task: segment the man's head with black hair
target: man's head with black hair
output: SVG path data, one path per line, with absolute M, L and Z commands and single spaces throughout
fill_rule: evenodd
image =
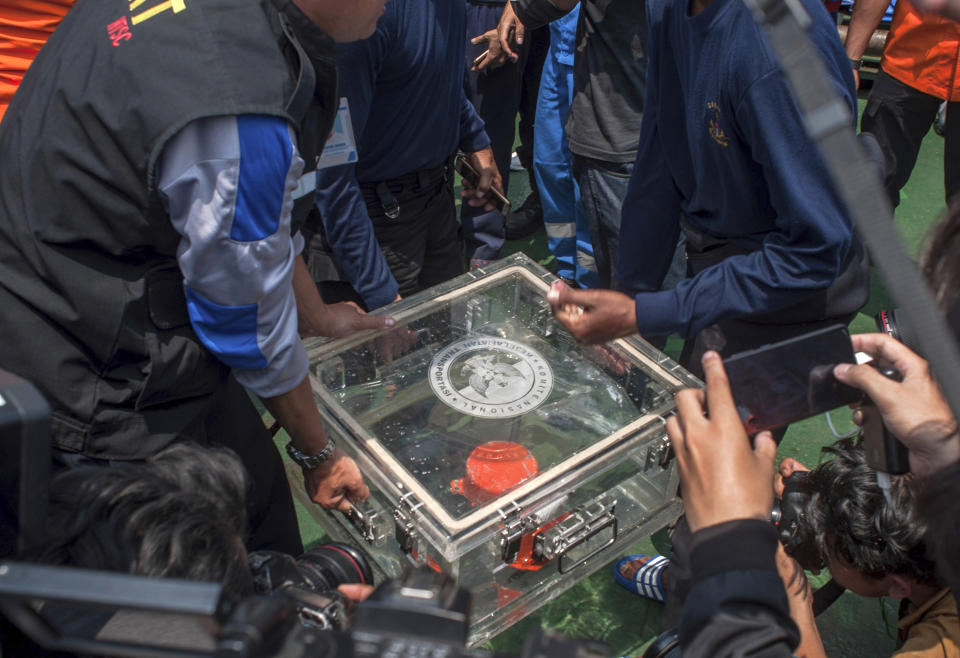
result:
M 42 562 L 160 577 L 170 577 L 223 583 L 226 594 L 239 597 L 253 590 L 242 539 L 246 528 L 245 497 L 246 481 L 242 464 L 234 453 L 224 448 L 203 448 L 195 444 L 175 444 L 146 461 L 111 467 L 90 466 L 71 469 L 51 479 L 51 540 L 33 556 Z
M 834 579 L 848 589 L 864 596 L 889 596 L 908 599 L 917 585 L 936 585 L 935 565 L 928 556 L 924 538 L 926 527 L 918 518 L 914 491 L 908 477 L 896 478 L 891 488 L 889 502 L 877 482 L 876 471 L 867 465 L 863 449 L 850 438 L 823 449 L 832 457 L 810 473 L 812 488 L 818 492 L 808 508 L 810 521 L 815 527 L 814 535 Z

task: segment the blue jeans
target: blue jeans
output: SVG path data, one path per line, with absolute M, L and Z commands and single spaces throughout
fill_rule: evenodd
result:
M 573 154 L 573 172 L 579 183 L 581 196 L 589 227 L 601 288 L 618 289 L 618 283 L 616 278 L 618 257 L 620 250 L 619 238 L 622 203 L 625 197 L 634 166 L 633 162 L 616 162 L 602 161 Z M 661 284 L 661 289 L 670 289 L 686 276 L 685 239 L 681 232 L 670 267 Z
M 614 289 L 618 288 L 616 278 L 622 201 L 625 197 L 633 166 L 633 161 L 620 163 L 596 160 L 573 154 L 573 172 L 578 182 L 589 229 L 600 287 Z

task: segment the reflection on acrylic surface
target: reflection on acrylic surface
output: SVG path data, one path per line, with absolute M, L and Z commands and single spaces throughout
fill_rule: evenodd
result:
M 666 386 L 611 347 L 598 349 L 578 346 L 566 333 L 554 326 L 542 293 L 520 277 L 507 277 L 500 284 L 439 305 L 401 328 L 415 339 L 405 341 L 400 349 L 385 359 L 374 340 L 315 365 L 319 379 L 349 415 L 382 443 L 455 519 L 467 515 L 479 499 L 450 486 L 468 475 L 468 463 L 477 448 L 490 442 L 508 442 L 523 449 L 538 466 L 502 492 L 556 465 L 672 399 Z

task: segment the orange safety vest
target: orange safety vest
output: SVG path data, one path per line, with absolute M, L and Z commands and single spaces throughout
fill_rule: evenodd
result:
M 881 64 L 882 70 L 903 83 L 920 91 L 944 100 L 960 101 L 960 80 L 957 75 L 960 64 L 960 24 L 934 13 L 921 13 L 907 0 L 898 0 L 894 13 Z
M 74 4 L 74 0 L 0 0 L 0 120 L 5 112 L 24 74 L 41 48 L 65 15 Z

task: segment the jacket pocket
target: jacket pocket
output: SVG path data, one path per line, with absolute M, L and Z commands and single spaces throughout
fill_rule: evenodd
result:
M 182 274 L 174 264 L 151 270 L 145 277 L 145 291 L 148 317 L 143 337 L 148 355 L 143 388 L 134 404 L 139 409 L 212 394 L 222 385 L 229 373 L 229 368 L 217 360 L 202 344 L 191 326 L 184 292 Z

